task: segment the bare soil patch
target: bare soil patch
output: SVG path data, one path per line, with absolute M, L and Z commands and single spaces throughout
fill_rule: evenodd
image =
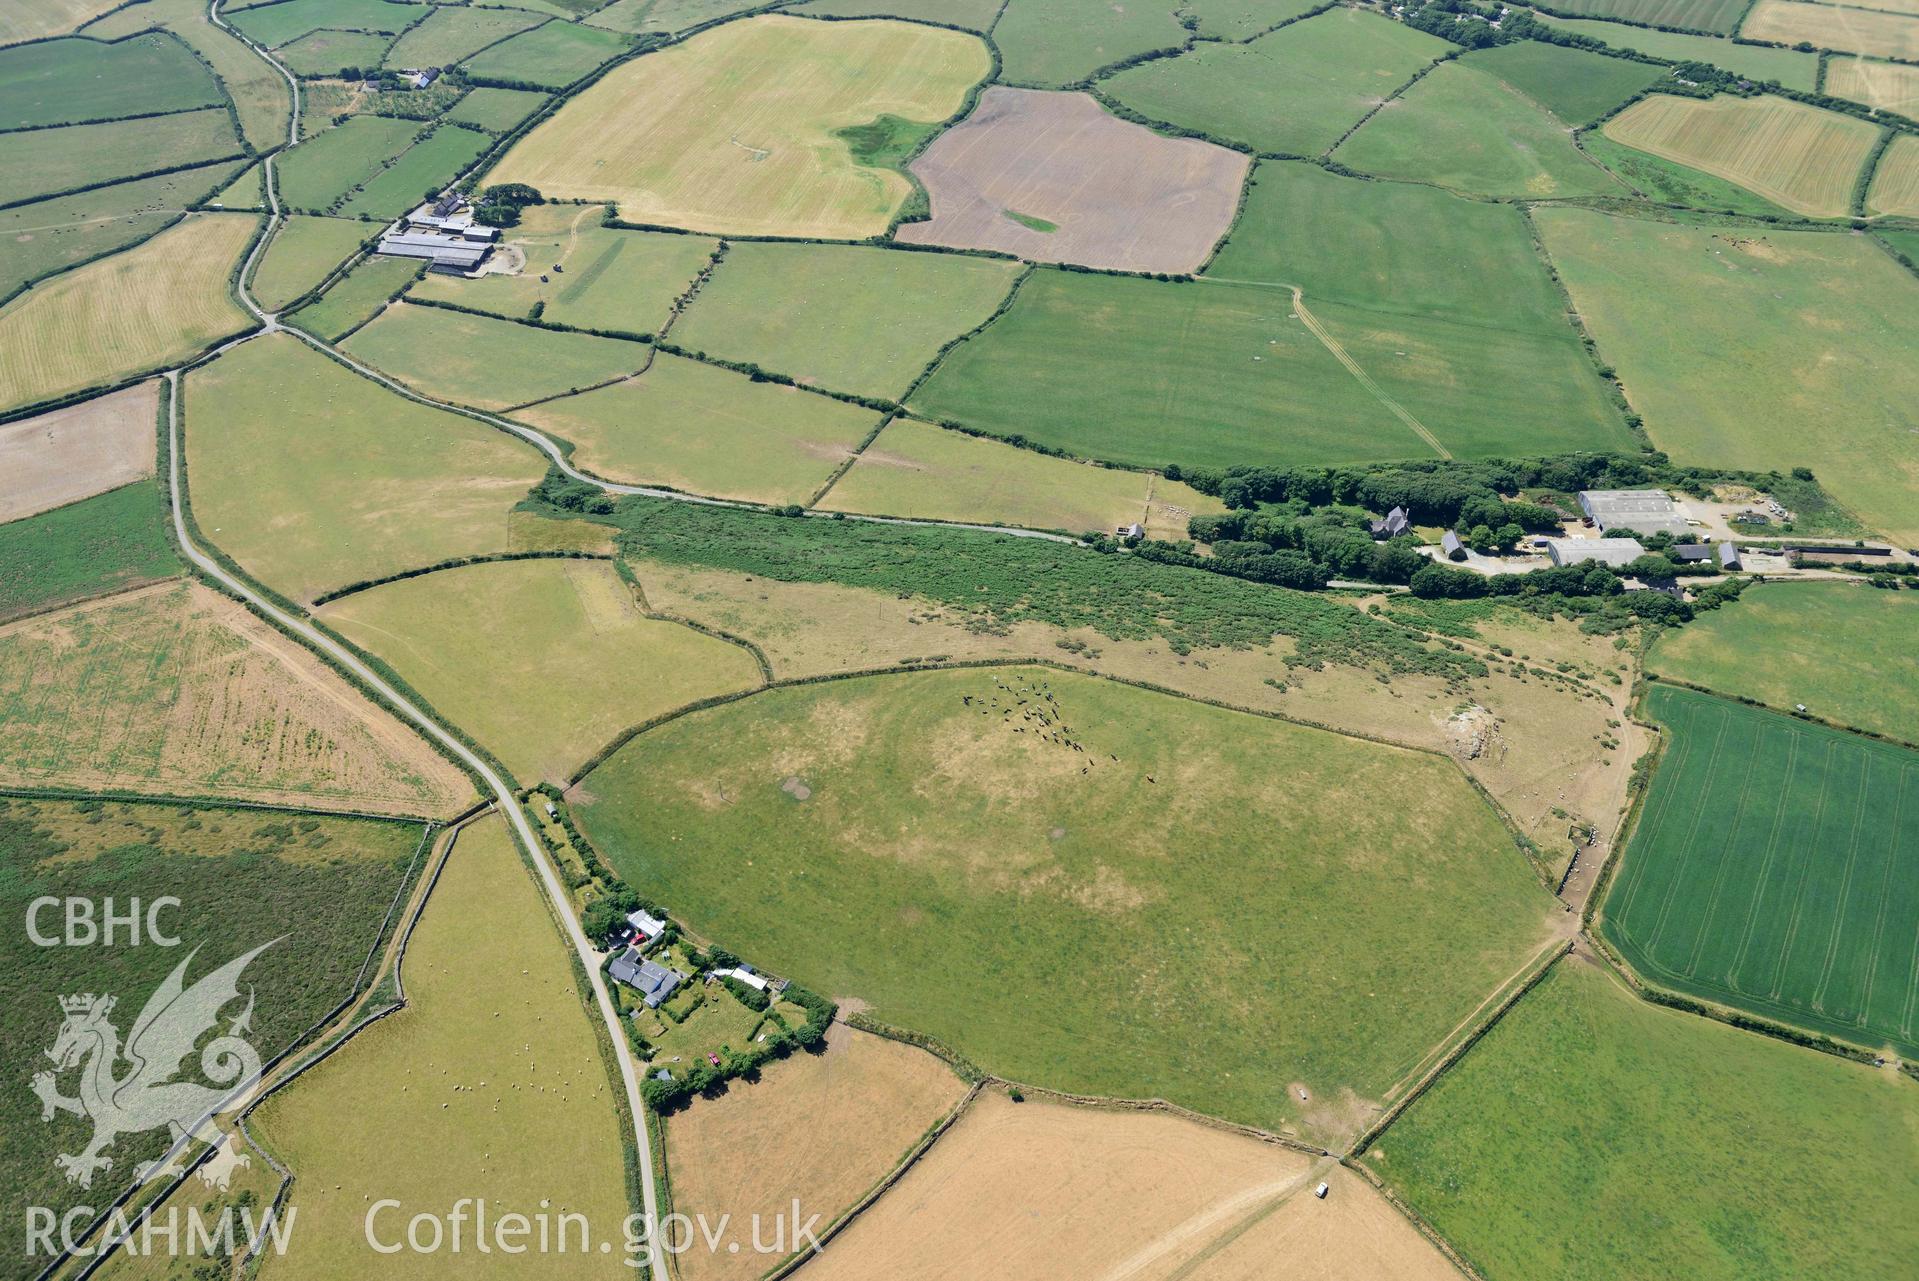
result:
M 761 1082 L 734 1086 L 718 1100 L 699 1100 L 669 1121 L 667 1148 L 675 1210 L 713 1220 L 728 1213 L 744 1233 L 757 1213 L 767 1227 L 797 1199 L 805 1216 L 818 1213 L 824 1225 L 842 1214 L 892 1170 L 908 1151 L 962 1100 L 967 1087 L 934 1056 L 912 1047 L 836 1024 L 822 1054 L 800 1054 L 767 1067 Z M 683 1281 L 745 1281 L 767 1270 L 776 1260 L 744 1249 L 735 1255 L 696 1248 L 678 1257 Z
M 910 168 L 929 191 L 932 220 L 903 224 L 895 234 L 903 242 L 1007 251 L 1029 259 L 1141 271 L 1188 272 L 1198 268 L 1231 223 L 1250 160 L 1241 154 L 1195 139 L 1170 139 L 1111 115 L 1088 95 L 995 87 L 985 90 L 973 115 L 937 139 Z
M 99 494 L 154 474 L 156 461 L 157 382 L 147 382 L 123 391 L 0 427 L 0 522 L 10 521 Z

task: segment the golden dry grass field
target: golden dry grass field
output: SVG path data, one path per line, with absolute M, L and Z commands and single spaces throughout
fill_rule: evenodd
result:
M 247 328 L 248 318 L 228 292 L 228 277 L 258 225 L 253 217 L 239 214 L 196 214 L 132 250 L 82 266 L 31 289 L 0 310 L 0 348 L 8 357 L 0 366 L 0 410 L 33 403 L 119 379 L 195 353 L 214 340 Z
M 1878 138 L 1878 130 L 1866 122 L 1782 98 L 1721 96 L 1708 100 L 1655 94 L 1632 105 L 1603 127 L 1607 138 L 1732 181 L 1797 212 L 1819 218 L 1846 215 L 1860 170 Z
M 119 0 L 17 0 L 0 6 L 0 46 L 65 33 L 119 6 Z
M 1881 159 L 1868 193 L 1867 205 L 1870 212 L 1896 215 L 1919 216 L 1919 137 L 1902 135 L 1895 139 Z
M 1828 63 L 1824 92 L 1879 109 L 1910 116 L 1919 111 L 1919 66 L 1860 58 L 1831 58 Z
M 943 1062 L 925 1051 L 837 1024 L 828 1031 L 825 1052 L 793 1056 L 770 1065 L 759 1082 L 735 1085 L 717 1099 L 698 1099 L 668 1120 L 666 1149 L 675 1211 L 716 1221 L 724 1213 L 743 1224 L 759 1213 L 768 1224 L 797 1199 L 806 1214 L 820 1213 L 822 1225 L 834 1221 L 887 1175 L 918 1141 L 963 1099 L 967 1088 Z M 763 1255 L 714 1253 L 696 1249 L 678 1258 L 683 1281 L 752 1281 L 776 1261 Z
M 997 1091 L 987 1091 L 921 1161 L 804 1269 L 808 1281 L 877 1281 L 910 1275 L 923 1281 L 953 1281 L 989 1274 L 1007 1281 L 1055 1281 L 1060 1277 L 1217 1280 L 1275 1276 L 1271 1254 L 1247 1268 L 1241 1252 L 1262 1242 L 1285 1246 L 1285 1276 L 1350 1281 L 1390 1276 L 1405 1281 L 1438 1281 L 1455 1276 L 1442 1256 L 1360 1179 L 1339 1180 L 1339 1195 L 1318 1200 L 1311 1189 L 1338 1170 L 1336 1163 L 1165 1114 L 1084 1108 L 1034 1100 L 1015 1104 Z
M 0 628 L 0 784 L 184 794 L 381 813 L 439 816 L 455 811 L 473 794 L 471 785 L 453 765 L 311 655 L 237 604 L 203 586 L 175 581 L 37 616 Z
M 926 123 L 942 121 L 959 109 L 969 88 L 989 72 L 987 47 L 975 36 L 940 28 L 890 21 L 833 22 L 768 15 L 723 26 L 618 67 L 515 145 L 490 175 L 494 182 L 527 182 L 550 197 L 611 199 L 624 219 L 715 232 L 859 239 L 881 232 L 911 192 L 908 180 L 896 172 L 860 166 L 835 131 L 890 116 Z
M 1760 0 L 1744 21 L 1740 34 L 1747 39 L 1791 45 L 1806 42 L 1818 47 L 1903 59 L 1919 58 L 1919 18 L 1865 9 L 1785 0 Z
M 98 494 L 153 474 L 156 463 L 157 380 L 76 405 L 0 426 L 0 522 L 9 521 Z
M 401 966 L 409 1006 L 364 1030 L 329 1059 L 262 1104 L 253 1119 L 253 1134 L 295 1172 L 288 1212 L 298 1214 L 290 1250 L 263 1269 L 270 1281 L 402 1278 L 413 1280 L 512 1278 L 516 1281 L 633 1277 L 618 1251 L 619 1225 L 628 1213 L 621 1148 L 622 1122 L 592 1021 L 544 902 L 501 819 L 488 817 L 461 833 L 414 931 Z M 492 1215 L 581 1213 L 616 1250 L 607 1254 L 532 1250 L 513 1256 L 477 1253 L 469 1231 L 466 1250 L 377 1254 L 368 1246 L 365 1223 L 371 1201 L 392 1198 L 405 1208 L 374 1216 L 378 1236 L 403 1241 L 408 1216 L 421 1210 L 446 1215 L 458 1198 L 484 1196 Z
M 339 599 L 319 614 L 350 640 L 386 660 L 446 717 L 469 732 L 529 785 L 542 778 L 563 779 L 624 729 L 688 702 L 760 684 L 760 671 L 747 650 L 676 623 L 646 617 L 608 562 L 543 559 L 479 564 L 411 578 Z
M 1157 536 L 1183 538 L 1189 515 L 1224 511 L 1222 503 L 1183 484 L 1143 472 L 1119 470 L 1053 457 L 920 422 L 902 419 L 890 423 L 818 504 L 823 508 L 847 512 L 1016 525 L 1073 532 L 1106 531 L 1142 522 Z

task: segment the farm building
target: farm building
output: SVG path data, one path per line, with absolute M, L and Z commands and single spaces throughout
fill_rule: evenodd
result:
M 626 919 L 637 935 L 649 942 L 655 940 L 664 932 L 665 922 L 642 910 L 636 910 L 628 915 Z
M 1678 563 L 1702 563 L 1713 557 L 1713 548 L 1706 544 L 1674 544 L 1666 550 L 1668 557 Z
M 1676 578 L 1669 576 L 1660 576 L 1625 580 L 1625 590 L 1631 592 L 1654 592 L 1666 595 L 1676 599 L 1683 599 L 1683 591 Z
M 1739 551 L 1736 545 L 1730 541 L 1722 541 L 1716 548 L 1717 561 L 1722 569 L 1735 570 L 1742 568 L 1742 563 Z
M 716 970 L 713 975 L 717 978 L 732 978 L 757 991 L 767 991 L 770 985 L 767 979 L 743 964 L 737 968 Z
M 1134 539 L 1142 538 L 1144 534 L 1143 526 L 1138 523 L 1117 526 L 1114 533 L 1121 538 Z
M 1450 560 L 1458 561 L 1466 558 L 1466 550 L 1461 540 L 1454 530 L 1447 530 L 1442 534 L 1441 545 L 1442 553 Z
M 1686 534 L 1690 528 L 1670 497 L 1661 490 L 1599 490 L 1579 492 L 1578 499 L 1581 509 L 1600 531 L 1626 530 L 1642 534 L 1667 533 L 1677 536 Z
M 489 244 L 472 242 L 452 234 L 403 230 L 396 227 L 383 235 L 377 246 L 377 252 L 384 255 L 428 260 L 432 271 L 455 274 L 473 272 L 483 263 L 491 248 Z
M 621 956 L 613 961 L 608 972 L 614 980 L 636 990 L 648 1008 L 654 1008 L 666 1000 L 685 980 L 685 975 L 641 957 L 636 949 L 628 948 Z
M 1375 520 L 1370 523 L 1370 532 L 1375 539 L 1387 539 L 1407 533 L 1411 528 L 1411 522 L 1408 514 L 1403 507 L 1395 506 L 1383 519 Z
M 1554 564 L 1560 566 L 1597 561 L 1612 566 L 1623 566 L 1645 554 L 1645 549 L 1637 540 L 1625 538 L 1575 539 L 1547 539 L 1547 551 Z

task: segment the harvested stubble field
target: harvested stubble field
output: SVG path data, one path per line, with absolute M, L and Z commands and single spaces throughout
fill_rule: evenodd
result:
M 1307 297 L 1302 310 L 1286 286 L 1257 282 L 1169 283 L 1042 270 L 1027 281 L 1007 315 L 949 354 L 911 403 L 926 415 L 1002 435 L 1016 435 L 1078 455 L 1136 466 L 1325 465 L 1369 460 L 1432 457 L 1442 445 L 1463 455 L 1626 445 L 1625 427 L 1567 328 L 1487 329 L 1481 322 L 1399 315 Z M 1528 380 L 1510 378 L 1514 366 L 1533 371 Z
M 19 296 L 0 311 L 0 348 L 9 356 L 0 370 L 0 409 L 29 404 L 126 378 L 198 352 L 215 340 L 245 329 L 248 318 L 228 293 L 228 278 L 257 228 L 254 217 L 240 214 L 195 214 L 131 250 L 72 270 Z
M 995 1073 L 1078 1092 L 1171 1099 L 1218 1115 L 1334 1141 L 1355 1131 L 1449 1032 L 1546 941 L 1549 900 L 1489 808 L 1446 761 L 1080 675 L 1014 667 L 882 676 L 773 690 L 673 721 L 635 739 L 582 781 L 578 815 L 598 847 L 632 884 L 678 907 L 690 923 L 820 990 L 870 1001 L 877 1017 L 937 1036 Z M 1265 783 L 1277 770 L 1297 784 L 1277 792 Z M 984 971 L 999 977 L 985 988 L 966 977 Z
M 1910 117 L 1919 111 L 1919 68 L 1908 64 L 1884 62 L 1863 58 L 1831 58 L 1828 63 L 1825 93 Z
M 0 210 L 0 238 L 8 247 L 0 259 L 0 297 L 10 296 L 20 285 L 94 258 L 155 234 L 186 212 L 188 207 L 222 186 L 239 168 L 238 162 L 219 163 Z
M 1878 139 L 1879 129 L 1866 122 L 1783 98 L 1721 96 L 1708 100 L 1659 94 L 1642 99 L 1605 124 L 1605 134 L 1613 140 L 1704 171 L 1746 187 L 1795 212 L 1822 218 L 1847 214 L 1860 169 Z
M 1613 141 L 1601 130 L 1590 130 L 1581 135 L 1580 148 L 1646 199 L 1690 209 L 1736 214 L 1772 219 L 1798 219 L 1797 215 L 1743 187 L 1704 172 Z
M 1460 61 L 1465 65 L 1489 73 L 1571 125 L 1585 127 L 1668 74 L 1664 68 L 1530 39 L 1468 53 Z
M 1076 83 L 1099 69 L 1147 51 L 1178 48 L 1187 37 L 1168 5 L 1161 3 L 1115 4 L 1102 0 L 1008 0 L 991 28 L 1003 61 L 1002 79 L 1009 84 L 1055 87 Z
M 1804 703 L 1814 716 L 1907 740 L 1919 736 L 1919 656 L 1909 642 L 1919 627 L 1919 600 L 1908 594 L 1870 590 L 1851 583 L 1777 583 L 1743 595 L 1739 608 L 1714 611 L 1682 629 L 1663 634 L 1647 656 L 1647 670 L 1737 697 L 1754 699 L 1781 709 Z
M 73 406 L 0 426 L 0 524 L 103 493 L 154 473 L 158 382 L 150 382 Z
M 1700 61 L 1759 82 L 1776 81 L 1784 87 L 1811 92 L 1817 80 L 1818 54 L 1737 42 L 1723 37 L 1664 31 L 1599 20 L 1563 19 L 1535 13 L 1535 18 L 1543 24 L 1601 41 L 1617 50 L 1631 50 L 1676 62 Z M 1831 85 L 1840 64 L 1835 60 L 1828 68 L 1827 93 L 1838 93 Z
M 609 229 L 601 226 L 603 208 L 548 205 L 529 208 L 521 225 L 505 233 L 503 242 L 525 254 L 525 266 L 517 274 L 491 273 L 472 280 L 428 273 L 409 293 L 413 297 L 446 302 L 511 318 L 526 318 L 537 305 L 544 320 L 581 328 L 645 334 L 656 332 L 667 323 L 675 300 L 684 293 L 717 248 L 718 241 L 699 236 Z
M 1441 1254 L 1367 1185 L 1324 1160 L 1166 1114 L 1086 1108 L 1039 1101 L 1015 1103 L 989 1090 L 906 1176 L 829 1245 L 804 1271 L 824 1281 L 871 1281 L 908 1275 L 933 1281 L 960 1281 L 988 1271 L 1009 1281 L 1052 1281 L 1060 1277 L 1178 1277 L 1206 1281 L 1272 1276 L 1273 1254 L 1248 1272 L 1247 1248 L 1283 1247 L 1285 1277 L 1345 1281 L 1389 1276 L 1407 1281 L 1443 1281 L 1456 1275 Z M 1319 1179 L 1334 1179 L 1337 1191 L 1322 1202 L 1310 1190 Z
M 261 258 L 248 288 L 258 302 L 267 310 L 276 312 L 321 283 L 332 272 L 378 232 L 378 227 L 355 220 L 297 215 L 286 218 Z
M 185 385 L 185 445 L 194 514 L 205 538 L 271 587 L 299 600 L 358 581 L 458 557 L 508 549 L 509 511 L 544 473 L 542 456 L 499 430 L 406 400 L 333 362 L 290 335 L 271 335 L 248 343 L 188 375 Z
M 406 579 L 340 599 L 324 607 L 320 616 L 353 642 L 383 658 L 434 706 L 493 752 L 526 783 L 565 777 L 624 729 L 685 703 L 758 685 L 759 669 L 746 649 L 642 613 L 626 585 L 608 562 L 538 559 L 479 564 Z
M 907 419 L 889 424 L 820 502 L 823 508 L 849 512 L 1015 525 L 1080 533 L 1089 530 L 1109 531 L 1136 523 L 1156 525 L 1148 531 L 1158 537 L 1185 538 L 1185 521 L 1153 520 L 1154 509 L 1168 503 L 1191 514 L 1224 511 L 1218 500 L 1153 474 L 1100 467 L 1049 456 Z
M 19 1065 L 54 1066 L 43 1052 L 54 1045 L 64 1018 L 59 996 L 76 993 L 112 994 L 118 1001 L 109 1021 L 124 1031 L 175 966 L 188 965 L 188 982 L 264 944 L 239 983 L 256 994 L 248 1040 L 264 1060 L 288 1045 L 349 994 L 424 834 L 420 824 L 295 813 L 91 800 L 69 801 L 0 797 L 0 910 L 21 923 L 36 897 L 84 897 L 99 903 L 167 893 L 179 903 L 161 918 L 185 946 L 37 947 L 25 929 L 8 930 L 0 944 L 0 997 L 8 1016 L 0 1025 L 0 1052 Z M 94 1171 L 90 1190 L 68 1183 L 53 1157 L 82 1151 L 93 1128 L 86 1118 L 63 1113 L 42 1124 L 40 1103 L 23 1078 L 0 1104 L 8 1142 L 0 1151 L 0 1208 L 13 1219 L 6 1238 L 16 1257 L 8 1275 L 28 1276 L 27 1206 L 93 1205 L 132 1183 L 131 1174 L 166 1149 L 167 1128 L 121 1134 L 107 1150 L 112 1169 Z M 93 1063 L 122 1077 L 135 1068 Z M 67 1071 L 62 1093 L 75 1092 L 75 1075 Z M 245 1003 L 226 1004 L 227 1024 Z M 188 1074 L 200 1060 L 189 1050 Z
M 1575 148 L 1568 125 L 1504 82 L 1485 72 L 1458 61 L 1440 66 L 1375 115 L 1336 150 L 1335 159 L 1356 169 L 1385 178 L 1432 183 L 1464 193 L 1483 196 L 1526 198 L 1627 194 L 1624 187 Z
M 583 470 L 622 482 L 659 484 L 699 494 L 778 504 L 806 502 L 877 426 L 880 416 L 872 410 L 788 386 L 753 381 L 745 375 L 668 353 L 658 353 L 643 376 L 520 411 L 513 416 L 575 445 L 572 461 Z
M 206 795 L 259 802 L 398 814 L 442 815 L 457 809 L 473 789 L 456 768 L 309 654 L 235 604 L 201 586 L 174 582 L 26 619 L 0 629 L 0 780 L 12 786 Z
M 1919 139 L 1911 135 L 1900 135 L 1881 158 L 1869 191 L 1867 205 L 1872 212 L 1919 217 Z
M 1913 942 L 1919 919 L 1919 753 L 1692 691 L 1659 684 L 1647 696 L 1648 713 L 1671 730 L 1672 743 L 1656 772 L 1642 818 L 1605 905 L 1605 934 L 1650 983 L 1868 1045 L 1891 1044 L 1903 1055 L 1919 1052 L 1919 961 Z
M 985 320 L 1005 298 L 1019 269 L 1016 263 L 979 257 L 891 251 L 877 247 L 741 242 L 730 245 L 724 262 L 673 329 L 674 343 L 728 360 L 747 362 L 832 390 L 883 398 L 901 396 L 945 344 Z
M 571 22 L 550 22 L 480 51 L 467 62 L 464 69 L 474 76 L 532 84 L 552 89 L 564 88 L 622 52 L 628 46 L 625 36 Z
M 502 820 L 489 817 L 461 832 L 413 932 L 401 968 L 408 1007 L 364 1029 L 339 1052 L 266 1101 L 252 1117 L 253 1133 L 296 1175 L 286 1213 L 297 1213 L 300 1230 L 270 1271 L 280 1279 L 399 1278 L 416 1281 L 493 1276 L 579 1279 L 633 1277 L 619 1252 L 620 1228 L 629 1212 L 622 1148 L 623 1121 L 598 1038 L 596 1015 L 586 1006 L 544 902 Z M 584 1215 L 596 1239 L 614 1247 L 604 1254 L 579 1246 L 575 1227 L 569 1248 L 479 1259 L 468 1236 L 466 1251 L 376 1253 L 369 1247 L 366 1222 L 371 1202 L 392 1197 L 403 1206 L 372 1221 L 383 1240 L 401 1240 L 414 1207 L 446 1214 L 461 1197 L 484 1196 L 490 1214 Z
M 335 342 L 365 322 L 424 272 L 423 264 L 413 260 L 376 256 L 369 256 L 355 266 L 314 302 L 302 307 L 287 318 L 287 323 Z
M 398 303 L 387 308 L 343 343 L 341 348 L 357 359 L 434 398 L 490 410 L 503 410 L 598 385 L 636 373 L 647 365 L 653 350 L 637 342 L 561 332 L 438 307 Z
M 942 1061 L 924 1051 L 838 1024 L 829 1029 L 823 1053 L 793 1055 L 766 1068 L 760 1081 L 734 1086 L 718 1099 L 699 1100 L 668 1118 L 666 1150 L 674 1210 L 716 1222 L 722 1214 L 743 1225 L 758 1214 L 768 1226 L 797 1199 L 806 1214 L 820 1213 L 822 1225 L 833 1221 L 888 1174 L 916 1143 L 963 1099 L 967 1088 Z M 753 1281 L 776 1260 L 744 1251 L 731 1254 L 694 1249 L 676 1260 L 686 1281 Z
M 1746 19 L 1739 34 L 1749 39 L 1792 45 L 1809 43 L 1817 47 L 1906 60 L 1919 59 L 1919 18 L 1869 9 L 1785 0 L 1757 0 Z
M 40 0 L 35 4 L 12 6 L 0 11 L 0 44 L 10 44 L 66 33 L 117 6 L 117 0 Z
M 1453 47 L 1444 41 L 1382 17 L 1349 8 L 1336 8 L 1243 45 L 1207 42 L 1178 57 L 1153 61 L 1128 69 L 1102 82 L 1101 89 L 1124 105 L 1153 119 L 1199 130 L 1261 151 L 1306 156 L 1322 153 L 1417 72 Z
M 897 172 L 860 166 L 836 131 L 891 115 L 918 122 L 940 122 L 959 109 L 969 88 L 990 70 L 987 49 L 976 37 L 935 27 L 895 22 L 827 22 L 772 15 L 731 23 L 616 68 L 517 143 L 489 175 L 497 182 L 526 182 L 551 197 L 612 199 L 626 220 L 721 232 L 852 238 L 881 233 L 912 191 L 908 180 Z
M 1618 978 L 1579 957 L 1562 963 L 1397 1122 L 1364 1159 L 1490 1281 L 1645 1281 L 1682 1276 L 1709 1281 L 1753 1281 L 1812 1275 L 1861 1281 L 1885 1277 L 1888 1261 L 1919 1252 L 1919 1231 L 1907 1209 L 1919 1193 L 1919 1088 L 1913 1081 L 1637 1000 Z
M 12 176 L 7 191 L 8 202 L 29 200 L 168 169 L 241 155 L 226 109 L 214 108 L 140 120 L 132 126 L 118 122 L 73 125 L 0 134 L 0 168 Z
M 289 88 L 284 78 L 236 37 L 209 21 L 208 6 L 197 0 L 145 0 L 142 4 L 125 6 L 90 27 L 86 34 L 104 39 L 116 38 L 153 26 L 162 26 L 182 38 L 214 68 L 237 109 L 244 137 L 254 148 L 270 148 L 285 141 L 291 105 Z
M 1183 273 L 1197 269 L 1232 221 L 1249 162 L 1246 156 L 1198 139 L 1170 139 L 1112 115 L 1086 94 L 1044 92 L 993 86 L 983 94 L 973 115 L 941 136 L 910 167 L 930 193 L 931 219 L 901 224 L 895 235 L 904 242 L 1001 251 L 1036 261 L 1067 262 L 1133 271 Z
M 1553 9 L 1595 18 L 1607 18 L 1654 27 L 1669 27 L 1727 35 L 1732 35 L 1751 0 L 1554 0 Z
M 391 68 L 420 67 L 443 67 L 462 60 L 484 48 L 545 21 L 545 16 L 513 8 L 436 7 L 424 20 L 409 28 L 386 52 L 384 65 Z M 499 90 L 483 90 L 475 92 L 512 92 Z
M 1868 525 L 1906 545 L 1919 543 L 1919 441 L 1901 407 L 1919 399 L 1919 367 L 1910 358 L 1910 336 L 1919 326 L 1919 293 L 1906 270 L 1865 237 L 1816 233 L 1724 231 L 1614 217 L 1572 208 L 1541 208 L 1534 213 L 1541 235 L 1603 356 L 1615 365 L 1655 444 L 1680 464 L 1767 470 L 1815 466 L 1824 488 Z
M 14 129 L 192 109 L 225 103 L 217 84 L 181 42 L 155 33 L 111 45 L 84 39 L 57 40 L 0 52 L 0 128 Z

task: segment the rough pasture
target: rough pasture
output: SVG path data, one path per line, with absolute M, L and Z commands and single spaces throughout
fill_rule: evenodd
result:
M 154 474 L 157 380 L 56 411 L 0 426 L 0 522 L 10 521 L 95 495 Z
M 1859 8 L 1781 0 L 1757 0 L 1739 33 L 1749 39 L 1795 45 L 1804 42 L 1818 47 L 1907 60 L 1919 58 L 1919 18 Z
M 1197 139 L 1169 139 L 1112 116 L 1087 95 L 1031 91 L 994 86 L 983 94 L 973 115 L 937 139 L 910 167 L 931 196 L 931 220 L 903 224 L 895 234 L 904 242 L 999 250 L 1030 259 L 1141 271 L 1179 273 L 1196 270 L 1231 222 L 1249 163 L 1245 156 Z M 1035 230 L 1033 220 L 1052 225 L 1052 230 Z
M 1878 138 L 1878 129 L 1863 121 L 1775 96 L 1745 98 L 1722 95 L 1709 100 L 1658 94 L 1640 100 L 1606 123 L 1604 133 L 1613 140 L 1740 184 L 1797 213 L 1834 218 L 1848 212 L 1859 171 Z
M 447 814 L 458 808 L 473 790 L 459 770 L 307 652 L 236 604 L 199 585 L 174 582 L 30 618 L 0 629 L 0 781 L 13 785 L 198 795 L 380 813 Z
M 904 175 L 857 164 L 838 130 L 890 115 L 930 124 L 949 117 L 990 67 L 985 46 L 974 36 L 924 25 L 893 22 L 826 22 L 771 15 L 722 26 L 614 69 L 514 146 L 491 173 L 493 180 L 527 182 L 551 197 L 613 200 L 624 219 L 710 231 L 843 238 L 882 232 L 912 190 Z

